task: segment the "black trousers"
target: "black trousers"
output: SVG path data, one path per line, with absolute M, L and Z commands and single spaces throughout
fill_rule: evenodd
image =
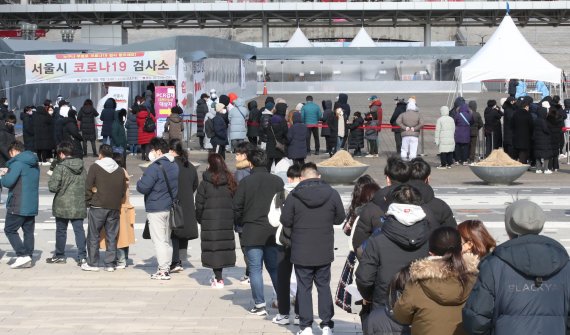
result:
M 312 134 L 315 144 L 315 151 L 319 151 L 320 150 L 319 133 L 319 128 L 315 126 L 316 127 L 311 127 L 307 128 L 306 139 L 307 150 L 310 155 L 311 149 L 310 151 L 311 134 Z
M 518 161 L 526 165 L 529 159 L 529 150 L 526 150 L 514 149 L 514 154 L 517 159 L 518 157 Z
M 225 161 L 225 155 L 226 149 L 225 151 L 225 146 L 219 145 L 215 145 L 212 152 L 220 154 Z
M 548 162 L 548 169 L 552 171 L 561 169 L 560 168 L 559 163 L 559 159 L 558 155 L 554 155 L 553 158 L 552 156 Z
M 91 144 L 92 152 L 94 156 L 97 156 L 96 141 L 95 139 L 91 140 L 85 140 L 84 138 L 82 148 L 83 146 L 83 155 L 86 156 L 87 156 L 87 142 L 90 142 Z
M 293 265 L 290 260 L 291 252 L 291 248 L 283 248 L 280 251 L 278 261 L 278 269 L 277 292 L 278 308 L 279 314 L 284 315 L 290 315 L 290 281 L 293 268 Z M 299 304 L 298 299 L 295 299 L 295 304 L 294 308 L 295 314 L 299 314 Z
M 456 143 L 456 147 L 455 147 L 457 155 L 457 161 L 461 163 L 466 162 L 467 162 L 468 158 L 469 143 Z
M 330 286 L 331 274 L 331 265 L 327 264 L 320 266 L 307 266 L 295 265 L 295 270 L 297 281 L 297 300 L 299 305 L 300 327 L 301 330 L 312 326 L 313 320 L 312 288 L 314 283 L 317 288 L 318 296 L 318 313 L 321 320 L 320 327 L 322 328 L 326 326 L 330 328 L 334 328 L 334 322 L 331 320 L 334 315 L 334 310 Z
M 202 136 L 198 136 L 199 141 L 200 149 L 204 149 L 204 138 L 206 137 Z
M 441 166 L 452 166 L 453 164 L 453 152 L 446 152 L 444 153 L 440 153 L 440 156 Z
M 180 256 L 179 250 L 186 250 L 188 246 L 188 240 L 186 239 L 180 239 L 174 235 L 171 237 L 173 250 L 172 257 L 172 264 L 176 264 L 180 262 L 181 261 Z
M 119 228 L 119 221 L 120 211 L 118 210 L 90 207 L 88 215 L 88 232 L 87 236 L 88 262 L 89 266 L 98 266 L 99 260 L 99 247 L 100 233 L 103 228 L 105 229 L 105 236 L 106 250 L 104 263 L 106 267 L 111 267 L 115 265 L 117 250 L 117 240 Z
M 399 155 L 401 154 L 402 140 L 401 132 L 394 132 L 394 136 L 396 145 L 396 151 L 397 155 Z
M 254 145 L 257 146 L 258 144 L 258 137 L 256 137 L 248 136 L 248 141 Z

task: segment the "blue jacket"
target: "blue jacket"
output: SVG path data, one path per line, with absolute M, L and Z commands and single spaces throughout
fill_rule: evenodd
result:
M 179 170 L 178 166 L 174 161 L 170 161 L 168 157 L 163 156 L 148 166 L 141 178 L 137 183 L 137 191 L 144 195 L 145 207 L 145 211 L 150 213 L 155 212 L 169 211 L 172 204 L 172 200 L 169 194 L 162 170 L 160 168 L 159 164 L 161 164 L 165 171 L 168 178 L 168 181 L 172 190 L 174 198 L 176 198 L 178 193 L 178 180 Z
M 234 101 L 234 107 L 228 112 L 229 128 L 229 140 L 246 139 L 247 127 L 246 125 L 249 114 L 249 110 L 243 105 L 243 101 L 239 98 Z
M 301 112 L 301 116 L 302 122 L 306 124 L 307 125 L 313 125 L 318 124 L 318 123 L 322 118 L 322 113 L 320 108 L 318 105 L 311 101 L 309 101 L 302 107 Z
M 536 90 L 540 92 L 541 94 L 541 99 L 543 99 L 548 96 L 550 95 L 549 89 L 548 88 L 545 84 L 545 83 L 541 81 L 537 81 L 536 84 Z
M 289 129 L 287 133 L 288 143 L 287 151 L 289 159 L 303 159 L 307 157 L 306 135 L 308 130 L 306 125 L 301 121 L 301 115 L 296 111 L 293 116 L 293 125 Z
M 549 237 L 537 235 L 524 235 L 499 245 L 492 254 L 482 260 L 479 266 L 479 277 L 463 309 L 463 327 L 468 334 L 491 334 L 495 335 L 512 334 L 522 335 L 539 334 L 566 334 L 570 304 L 570 270 L 568 254 L 562 245 Z
M 516 88 L 515 98 L 518 98 L 522 96 L 527 96 L 526 90 L 527 92 L 527 86 L 525 82 L 520 80 Z
M 32 151 L 25 151 L 10 159 L 6 164 L 9 170 L 1 179 L 2 186 L 9 188 L 8 198 L 6 207 L 8 213 L 23 216 L 35 216 L 38 214 L 39 194 L 39 175 L 40 171 L 38 165 L 38 158 Z
M 218 146 L 224 146 L 228 144 L 227 131 L 227 125 L 222 113 L 216 113 L 216 116 L 212 119 L 214 130 L 215 136 L 210 139 L 210 144 L 211 143 L 213 147 Z

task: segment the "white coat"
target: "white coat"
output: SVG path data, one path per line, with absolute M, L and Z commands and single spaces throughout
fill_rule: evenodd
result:
M 455 128 L 455 123 L 453 119 L 449 115 L 449 109 L 444 106 L 440 108 L 441 117 L 436 121 L 435 138 L 435 142 L 438 147 L 438 151 L 441 153 L 453 152 L 455 149 L 455 142 L 454 138 Z

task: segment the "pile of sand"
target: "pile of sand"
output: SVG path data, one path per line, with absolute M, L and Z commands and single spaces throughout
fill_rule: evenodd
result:
M 472 164 L 476 166 L 499 167 L 521 166 L 525 164 L 523 164 L 510 158 L 510 156 L 504 152 L 502 148 L 491 151 L 493 152 L 485 159 L 477 163 Z
M 319 166 L 330 167 L 349 167 L 366 166 L 366 164 L 361 163 L 353 159 L 350 153 L 344 150 L 340 150 L 334 155 L 330 158 L 316 165 Z

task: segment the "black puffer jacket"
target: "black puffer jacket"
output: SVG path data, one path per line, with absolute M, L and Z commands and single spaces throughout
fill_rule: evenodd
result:
M 198 99 L 197 104 L 196 111 L 197 125 L 197 129 L 196 136 L 201 137 L 205 137 L 204 128 L 205 117 L 209 110 L 207 104 L 207 102 L 203 99 Z
M 46 110 L 43 106 L 39 106 L 33 120 L 34 120 L 34 125 L 35 147 L 36 150 L 52 150 L 55 148 L 55 144 L 53 122 L 53 118 Z
M 485 136 L 492 136 L 494 142 L 493 144 L 493 148 L 502 147 L 502 130 L 501 119 L 503 116 L 503 112 L 496 108 L 491 107 L 487 107 L 484 112 L 485 124 Z
M 350 149 L 364 148 L 364 129 L 359 128 L 364 125 L 364 120 L 360 117 L 356 117 L 351 124 L 346 125 L 350 129 L 349 148 Z
M 398 127 L 396 128 L 392 128 L 392 132 L 402 132 L 402 130 L 400 126 L 398 126 L 397 121 L 398 117 L 403 113 L 405 113 L 407 108 L 407 104 L 405 101 L 401 100 L 399 101 L 398 101 L 394 111 L 390 119 L 390 124 L 395 127 Z
M 338 102 L 343 111 L 343 115 L 346 123 L 346 122 L 349 118 L 351 113 L 351 109 L 349 104 L 348 103 L 348 95 L 343 93 L 339 94 Z
M 284 115 L 279 114 L 275 114 L 271 119 L 271 123 L 270 127 L 267 132 L 267 143 L 266 150 L 268 158 L 273 159 L 281 159 L 286 156 L 284 153 L 276 149 L 276 140 L 282 144 L 287 145 L 288 141 L 287 137 L 288 129 L 287 123 Z
M 553 150 L 551 143 L 551 137 L 550 130 L 548 126 L 544 115 L 540 114 L 534 122 L 533 129 L 533 134 L 532 138 L 533 142 L 533 147 L 535 158 L 540 159 L 548 159 L 552 156 Z
M 199 237 L 194 200 L 194 193 L 197 189 L 199 180 L 196 168 L 190 163 L 185 167 L 181 157 L 176 157 L 175 161 L 179 168 L 177 197 L 180 203 L 183 208 L 184 228 L 179 230 L 174 230 L 172 234 L 181 239 L 185 239 L 192 240 Z
M 373 302 L 373 309 L 380 308 L 386 303 L 389 284 L 395 274 L 412 261 L 428 256 L 428 241 L 430 234 L 429 224 L 425 218 L 411 225 L 404 225 L 391 216 L 383 217 L 382 229 L 375 232 L 362 247 L 364 251 L 357 269 L 355 278 L 358 289 L 364 299 Z
M 97 135 L 96 125 L 95 118 L 100 114 L 91 106 L 83 106 L 79 111 L 77 119 L 80 123 L 80 129 L 84 140 L 88 141 L 97 140 Z
M 196 195 L 196 217 L 201 225 L 201 248 L 202 252 L 201 259 L 203 266 L 209 268 L 218 268 L 233 267 L 236 261 L 235 246 L 234 219 L 234 215 L 232 207 L 232 195 L 228 187 L 227 180 L 221 174 L 218 186 L 214 186 L 211 173 L 207 171 L 203 175 L 203 179 L 198 188 Z
M 126 121 L 125 126 L 127 133 L 127 144 L 132 145 L 137 145 L 138 143 L 138 131 L 137 118 L 136 114 L 132 113 L 129 113 L 129 114 Z
M 515 112 L 515 108 L 511 101 L 516 101 L 516 99 L 512 97 L 508 97 L 503 106 L 503 111 L 504 115 L 503 120 L 503 145 L 512 145 L 513 142 L 512 137 L 512 130 L 511 125 L 513 116 Z
M 234 208 L 236 224 L 243 226 L 243 230 L 241 240 L 242 246 L 256 246 L 275 245 L 275 236 L 276 228 L 270 225 L 267 215 L 274 195 L 284 189 L 284 182 L 280 177 L 270 174 L 265 167 L 254 167 L 250 175 L 242 179 L 239 184 L 238 189 L 234 198 Z
M 338 138 L 338 123 L 339 121 L 344 122 L 343 120 L 338 120 L 335 111 L 332 111 L 327 117 L 326 121 L 328 128 L 330 131 L 329 135 L 326 139 L 327 144 L 332 148 L 335 148 L 337 144 Z
M 79 131 L 76 120 L 73 118 L 67 117 L 63 119 L 62 135 L 61 140 L 63 141 L 67 141 L 73 144 L 73 158 L 83 158 L 83 153 L 82 144 L 83 138 Z
M 422 207 L 426 213 L 427 219 L 431 226 L 431 231 L 441 226 L 457 227 L 457 222 L 454 216 L 453 212 L 448 204 L 435 196 L 434 192 L 432 187 L 424 182 L 419 180 L 411 180 L 405 183 L 417 189 L 420 193 L 422 198 Z M 384 211 L 386 211 L 391 201 L 390 195 L 395 188 L 401 184 L 396 182 L 391 185 L 381 189 L 375 194 L 372 202 L 379 206 Z
M 116 108 L 116 101 L 112 98 L 108 98 L 104 104 L 104 107 L 101 113 L 100 119 L 102 122 L 102 127 L 101 136 L 112 136 L 112 125 L 114 120 L 114 116 Z
M 24 112 L 21 112 L 20 117 L 22 121 L 23 129 L 23 139 L 26 150 L 35 151 L 34 132 L 34 127 L 33 120 L 34 114 L 30 115 Z
M 533 120 L 530 112 L 523 109 L 518 109 L 514 114 L 511 121 L 512 139 L 512 144 L 515 149 L 522 150 L 530 150 L 531 146 L 531 141 L 533 134 Z
M 340 195 L 332 187 L 322 180 L 318 179 L 306 179 L 297 185 L 287 198 L 281 213 L 281 222 L 284 227 L 291 228 L 291 263 L 303 266 L 319 266 L 329 264 L 334 260 L 334 234 L 333 225 L 339 225 L 345 220 L 345 211 Z
M 15 134 L 13 125 L 10 127 L 6 126 L 4 121 L 0 120 L 0 168 L 5 168 L 7 163 L 11 158 L 9 154 L 9 150 L 8 149 L 11 143 L 15 141 Z
M 377 228 L 381 228 L 381 218 L 385 213 L 379 206 L 372 202 L 369 202 L 360 209 L 359 213 L 359 219 L 356 223 L 356 227 L 352 228 L 355 229 L 352 241 L 353 250 L 357 251 L 364 241 L 368 239 Z M 357 256 L 361 256 L 361 252 L 357 252 Z
M 322 103 L 323 110 L 323 114 L 322 119 L 323 123 L 322 124 L 323 128 L 321 128 L 321 135 L 322 137 L 326 137 L 330 136 L 331 132 L 330 128 L 327 125 L 327 119 L 328 121 L 330 115 L 333 113 L 332 108 L 332 101 L 330 100 L 324 100 Z
M 539 235 L 525 235 L 499 245 L 492 254 L 482 260 L 479 267 L 479 276 L 463 310 L 463 328 L 470 334 L 492 334 L 496 335 L 517 334 L 567 334 L 567 328 L 570 303 L 570 268 L 568 264 L 569 257 L 564 247 L 556 241 L 548 237 Z
M 261 112 L 258 108 L 257 101 L 253 100 L 248 103 L 247 107 L 249 111 L 248 121 L 247 126 L 247 137 L 258 137 L 260 134 L 260 130 Z

